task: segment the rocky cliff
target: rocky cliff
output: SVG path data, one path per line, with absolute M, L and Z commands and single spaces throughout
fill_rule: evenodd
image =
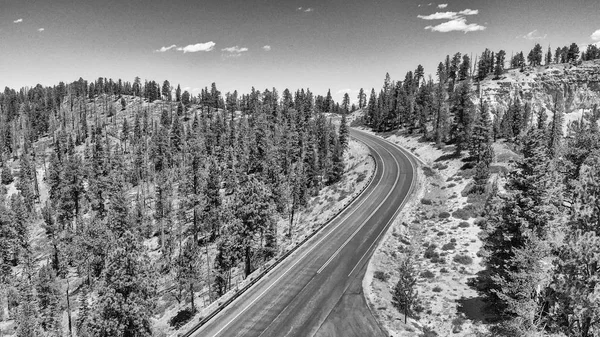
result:
M 582 62 L 578 65 L 564 64 L 555 64 L 535 68 L 527 67 L 522 71 L 518 69 L 510 70 L 498 80 L 489 78 L 481 82 L 479 91 L 480 97 L 488 102 L 491 108 L 503 113 L 515 98 L 519 97 L 522 103 L 528 102 L 535 113 L 546 109 L 549 116 L 552 116 L 555 109 L 555 98 L 562 95 L 563 99 L 559 99 L 559 105 L 564 105 L 567 121 L 579 118 L 583 112 L 593 109 L 595 105 L 600 105 L 600 60 Z

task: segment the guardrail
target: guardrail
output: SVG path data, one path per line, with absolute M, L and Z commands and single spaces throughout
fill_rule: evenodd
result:
M 245 286 L 239 290 L 231 297 L 220 305 L 212 312 L 201 320 L 189 330 L 183 334 L 178 336 L 185 337 L 189 337 L 209 321 L 217 315 L 259 281 L 288 257 L 312 238 L 339 216 L 342 213 L 347 210 L 349 206 L 353 204 L 373 182 L 377 168 L 377 162 L 373 156 L 369 153 L 369 157 L 374 161 L 374 169 L 369 180 L 358 194 L 354 197 L 343 207 L 314 231 L 305 238 L 290 250 L 277 259 L 276 261 L 264 270 Z M 354 136 L 353 138 L 358 141 Z

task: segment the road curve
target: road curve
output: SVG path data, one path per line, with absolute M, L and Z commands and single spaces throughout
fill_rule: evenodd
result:
M 385 336 L 367 306 L 362 291 L 362 282 L 368 261 L 382 236 L 409 195 L 416 175 L 412 157 L 396 146 L 382 139 L 351 128 L 351 135 L 368 146 L 377 163 L 377 168 L 372 182 L 358 199 L 327 226 L 247 291 L 192 335 L 200 337 L 270 336 L 274 337 L 295 336 Z

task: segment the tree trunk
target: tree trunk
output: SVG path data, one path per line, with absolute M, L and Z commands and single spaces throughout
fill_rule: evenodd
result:
M 67 285 L 66 296 L 67 304 L 68 320 L 69 336 L 72 336 L 72 322 L 70 304 L 69 290 L 69 286 L 68 277 L 67 279 Z
M 191 302 L 192 312 L 194 312 L 196 311 L 194 303 L 194 295 L 193 282 L 190 282 L 189 287 L 190 285 L 190 294 Z

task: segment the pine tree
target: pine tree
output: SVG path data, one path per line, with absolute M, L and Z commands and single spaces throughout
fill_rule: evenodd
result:
M 403 258 L 399 265 L 399 280 L 393 289 L 392 298 L 392 304 L 399 312 L 404 314 L 404 320 L 407 324 L 407 317 L 412 315 L 416 303 L 417 305 L 418 297 L 417 284 L 418 276 L 414 259 L 414 257 L 410 254 Z
M 343 99 L 342 107 L 345 113 L 347 113 L 349 112 L 350 104 L 350 98 L 348 93 L 345 93 Z
M 496 55 L 496 61 L 494 73 L 496 79 L 498 79 L 504 74 L 505 68 L 505 60 L 506 54 L 504 50 L 500 50 Z
M 1 174 L 0 181 L 3 185 L 8 185 L 12 183 L 14 181 L 12 173 L 10 168 L 8 164 L 6 163 L 4 163 Z
M 23 259 L 23 270 L 19 285 L 19 302 L 18 313 L 16 318 L 17 326 L 16 336 L 21 337 L 36 337 L 41 335 L 38 308 L 38 302 L 35 297 L 34 284 L 34 272 L 33 260 L 29 251 L 29 249 L 25 249 L 25 255 Z
M 349 136 L 349 130 L 347 125 L 347 121 L 346 114 L 342 114 L 342 116 L 339 128 L 339 142 L 341 146 L 343 151 L 348 148 Z
M 89 321 L 90 316 L 89 297 L 89 285 L 82 285 L 78 300 L 79 304 L 79 314 L 78 312 L 76 323 L 75 323 L 78 336 L 86 336 L 89 334 L 87 325 Z
M 62 336 L 61 316 L 62 310 L 60 309 L 59 302 L 60 297 L 59 293 L 59 289 L 54 270 L 48 266 L 44 266 L 39 270 L 38 281 L 36 286 L 40 316 L 39 323 L 41 327 L 47 336 Z
M 491 143 L 492 139 L 491 134 L 491 122 L 488 110 L 487 104 L 482 100 L 479 107 L 479 115 L 473 127 L 473 132 L 471 140 L 470 151 L 470 155 L 475 158 L 476 158 L 478 162 L 482 161 L 484 152 L 487 146 Z
M 331 171 L 328 176 L 329 184 L 333 184 L 338 182 L 342 179 L 345 168 L 345 166 L 342 146 L 339 141 L 336 141 L 333 149 L 332 160 L 332 166 Z
M 130 231 L 126 231 L 120 238 L 116 239 L 115 245 L 108 256 L 105 269 L 102 274 L 102 278 L 97 288 L 98 292 L 98 297 L 94 304 L 88 327 L 91 335 L 96 336 L 115 336 L 119 337 L 132 336 L 152 336 L 152 318 L 154 303 L 153 298 L 156 292 L 155 277 L 152 271 L 150 262 L 141 244 L 138 240 Z
M 192 312 L 196 311 L 194 300 L 195 292 L 194 285 L 199 277 L 199 269 L 198 260 L 199 251 L 197 243 L 192 240 L 187 240 L 180 249 L 179 257 L 177 261 L 178 267 L 178 279 L 179 287 L 183 289 L 188 289 L 189 293 Z
M 470 83 L 467 81 L 460 84 L 454 96 L 452 110 L 454 117 L 454 123 L 452 135 L 456 142 L 456 153 L 460 154 L 463 150 L 467 149 L 471 139 L 474 108 L 471 98 L 471 94 Z
M 239 243 L 242 248 L 242 254 L 244 261 L 244 273 L 247 277 L 253 270 L 253 266 L 252 262 L 256 253 L 255 248 L 256 240 L 264 236 L 266 230 L 269 230 L 273 222 L 273 207 L 270 202 L 270 193 L 265 184 L 254 176 L 250 176 L 246 182 L 242 185 L 239 192 L 236 196 L 235 205 L 236 217 L 241 220 L 241 227 L 237 234 Z
M 517 165 L 517 170 L 511 173 L 507 186 L 508 194 L 502 198 L 502 206 L 488 215 L 486 234 L 484 241 L 484 247 L 488 254 L 486 261 L 489 273 L 489 277 L 484 277 L 484 291 L 492 302 L 499 304 L 498 308 L 505 309 L 509 303 L 506 298 L 499 295 L 506 286 L 518 281 L 520 273 L 531 267 L 531 261 L 527 263 L 519 256 L 518 251 L 529 251 L 531 247 L 536 246 L 535 240 L 545 240 L 554 220 L 558 213 L 556 205 L 560 203 L 560 194 L 557 189 L 558 181 L 553 161 L 548 156 L 545 137 L 543 130 L 536 129 L 530 131 L 523 141 L 523 158 Z M 512 295 L 504 295 L 518 299 Z
M 363 109 L 366 105 L 366 93 L 365 93 L 363 88 L 360 88 L 358 97 L 359 103 L 359 109 Z

